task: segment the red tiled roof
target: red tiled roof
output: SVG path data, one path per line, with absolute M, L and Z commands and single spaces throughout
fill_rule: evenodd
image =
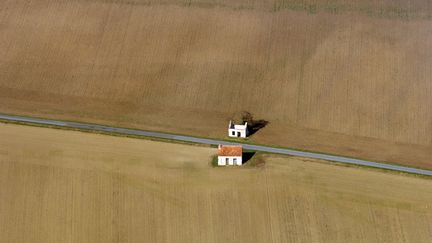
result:
M 242 146 L 230 146 L 220 145 L 218 151 L 218 155 L 221 156 L 242 156 Z

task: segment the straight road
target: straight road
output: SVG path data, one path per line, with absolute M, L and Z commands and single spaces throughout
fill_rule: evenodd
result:
M 382 163 L 365 160 L 350 158 L 341 156 L 329 155 L 317 153 L 300 151 L 291 149 L 277 148 L 266 146 L 229 142 L 221 140 L 201 138 L 189 136 L 171 134 L 159 132 L 155 132 L 132 129 L 113 127 L 101 125 L 76 122 L 61 121 L 48 119 L 36 118 L 20 116 L 15 116 L 0 114 L 0 120 L 4 120 L 16 122 L 23 122 L 32 124 L 47 125 L 66 128 L 70 128 L 89 131 L 95 131 L 106 132 L 125 135 L 141 136 L 146 137 L 172 140 L 203 144 L 216 145 L 220 144 L 227 145 L 242 145 L 244 149 L 258 151 L 280 154 L 304 157 L 333 161 L 346 164 L 358 165 L 390 170 L 428 176 L 432 176 L 432 170 L 428 170 L 396 165 Z

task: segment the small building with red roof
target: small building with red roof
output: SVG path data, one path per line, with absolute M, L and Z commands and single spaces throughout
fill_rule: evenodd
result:
M 242 146 L 238 145 L 234 146 L 223 145 L 219 145 L 218 150 L 218 166 L 237 165 L 239 166 L 242 165 L 242 155 L 243 153 Z

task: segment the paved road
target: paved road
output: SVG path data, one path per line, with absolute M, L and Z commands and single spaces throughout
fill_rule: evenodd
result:
M 229 145 L 242 145 L 244 149 L 297 156 L 320 159 L 338 162 L 340 163 L 358 165 L 371 167 L 415 174 L 432 176 L 432 170 L 420 169 L 396 165 L 387 164 L 370 161 L 339 156 L 329 155 L 310 152 L 306 152 L 290 149 L 276 148 L 265 146 L 229 142 L 220 140 L 200 138 L 189 136 L 177 135 L 158 132 L 153 132 L 134 129 L 130 129 L 83 123 L 75 122 L 62 121 L 29 117 L 5 115 L 0 114 L 0 120 L 4 120 L 37 124 L 47 125 L 84 130 L 91 130 L 128 135 L 141 136 L 155 138 L 181 141 L 204 144 L 216 145 L 220 144 Z

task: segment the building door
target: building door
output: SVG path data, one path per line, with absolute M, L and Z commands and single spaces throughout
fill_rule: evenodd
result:
M 229 165 L 229 158 L 225 158 L 225 165 Z
M 237 137 L 241 137 L 241 132 L 237 132 Z

